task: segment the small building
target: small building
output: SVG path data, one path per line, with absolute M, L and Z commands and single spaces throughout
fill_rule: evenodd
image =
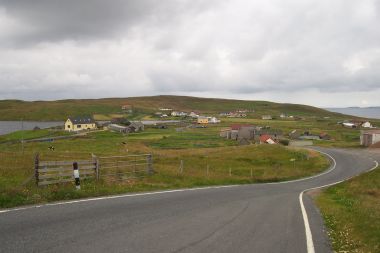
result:
M 77 117 L 73 118 L 71 117 L 67 119 L 64 126 L 65 131 L 76 131 L 89 130 L 96 129 L 96 124 L 92 117 Z
M 219 121 L 216 117 L 208 117 L 208 123 L 210 123 L 215 124 L 220 123 L 220 119 Z
M 372 145 L 380 142 L 380 130 L 363 130 L 365 131 L 361 131 L 360 142 L 361 145 L 364 146 L 368 147 Z
M 129 133 L 130 128 L 126 126 L 122 126 L 117 124 L 110 124 L 107 126 L 108 130 L 115 132 L 125 133 Z
M 230 139 L 231 139 L 231 128 L 224 128 L 226 129 L 221 129 L 220 132 L 219 136 L 223 138 Z
M 194 112 L 190 112 L 189 116 L 193 118 L 197 118 L 200 116 L 198 114 Z
M 273 119 L 271 115 L 262 115 L 262 119 L 265 120 L 272 120 Z
M 289 133 L 289 138 L 292 139 L 297 139 L 301 136 L 301 132 L 297 130 L 294 130 Z
M 133 106 L 129 104 L 125 104 L 121 106 L 121 109 L 126 112 L 131 113 L 133 112 Z
M 129 126 L 130 128 L 134 128 L 134 132 L 144 131 L 144 124 L 142 122 L 138 121 L 133 121 Z
M 200 124 L 208 124 L 209 122 L 209 121 L 208 117 L 200 116 L 199 116 L 197 120 L 197 123 Z
M 342 123 L 343 126 L 349 128 L 356 128 L 357 126 L 353 123 L 349 122 L 346 122 Z
M 371 123 L 368 121 L 364 122 L 360 125 L 364 128 L 372 128 L 373 127 Z
M 238 133 L 238 140 L 243 139 L 251 140 L 254 139 L 255 133 L 257 129 L 256 127 L 252 126 L 243 126 L 239 128 Z
M 281 130 L 273 129 L 261 129 L 256 131 L 255 130 L 255 134 L 254 138 L 256 142 L 260 142 L 261 141 L 260 138 L 261 136 L 266 135 L 270 136 L 272 140 L 276 142 L 282 139 L 283 135 Z
M 260 140 L 260 144 L 273 144 L 277 143 L 272 139 L 273 138 L 269 135 L 263 134 L 265 135 L 261 135 L 259 139 Z

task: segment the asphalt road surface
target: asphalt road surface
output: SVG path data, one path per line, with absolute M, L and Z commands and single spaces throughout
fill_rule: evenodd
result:
M 318 211 L 306 193 L 300 202 L 300 193 L 306 189 L 317 187 L 343 180 L 373 168 L 380 156 L 364 151 L 350 151 L 330 149 L 320 149 L 333 157 L 337 164 L 328 171 L 315 177 L 285 183 L 246 185 L 160 192 L 146 194 L 128 195 L 62 203 L 0 212 L 0 252 L 7 252 L 257 252 L 261 253 L 268 252 L 331 252 L 330 246 L 325 234 L 322 219 Z M 305 216 L 302 211 L 301 201 L 304 205 L 309 226 L 305 226 Z M 309 235 L 306 227 L 310 228 Z

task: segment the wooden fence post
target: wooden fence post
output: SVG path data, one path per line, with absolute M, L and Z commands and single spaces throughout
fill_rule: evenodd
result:
M 146 160 L 147 158 L 147 172 L 148 174 L 152 174 L 153 173 L 152 158 L 152 154 L 148 154 Z
M 95 177 L 98 182 L 99 178 L 99 160 L 96 155 L 92 154 L 92 158 L 95 166 L 95 175 L 96 173 Z
M 34 163 L 35 177 L 36 181 L 36 185 L 38 186 L 39 180 L 39 173 L 38 169 L 39 165 L 39 153 L 36 153 L 35 156 Z
M 182 174 L 183 172 L 183 160 L 180 161 L 179 173 Z

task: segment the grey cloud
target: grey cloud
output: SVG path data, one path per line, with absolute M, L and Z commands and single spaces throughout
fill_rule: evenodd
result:
M 203 3 L 203 1 L 178 1 L 170 0 L 166 1 L 144 0 L 114 0 L 110 1 L 96 0 L 86 0 L 82 1 L 74 0 L 37 0 L 33 1 L 27 0 L 0 0 L 0 7 L 5 8 L 7 13 L 17 20 L 29 25 L 32 31 L 18 36 L 14 39 L 16 43 L 40 42 L 49 41 L 55 42 L 61 40 L 78 40 L 101 39 L 112 37 L 116 38 L 121 37 L 132 28 L 136 26 L 147 25 L 151 25 L 159 27 L 166 24 L 176 23 L 183 13 L 197 13 L 211 6 L 216 1 L 206 1 L 209 3 Z
M 91 1 L 69 0 L 65 1 L 51 0 L 0 0 L 0 22 L 3 9 L 9 19 L 15 20 L 14 31 L 8 28 L 9 35 L 2 36 L 0 23 L 0 88 L 7 90 L 1 95 L 25 97 L 28 92 L 46 97 L 53 96 L 67 96 L 69 90 L 78 89 L 75 96 L 94 97 L 97 93 L 110 96 L 131 95 L 147 95 L 168 93 L 217 94 L 232 94 L 237 97 L 246 94 L 271 94 L 270 98 L 282 99 L 281 94 L 308 91 L 312 90 L 324 94 L 332 93 L 336 94 L 365 93 L 378 90 L 380 86 L 380 32 L 380 3 L 374 0 L 334 0 L 326 2 L 315 0 L 214 0 L 210 1 L 192 0 L 135 0 Z M 91 84 L 93 91 L 78 88 Z

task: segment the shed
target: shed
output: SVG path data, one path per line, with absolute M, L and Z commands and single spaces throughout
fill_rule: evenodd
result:
M 377 143 L 380 142 L 380 130 L 364 130 L 366 131 L 361 131 L 360 142 L 360 144 L 367 147 Z

